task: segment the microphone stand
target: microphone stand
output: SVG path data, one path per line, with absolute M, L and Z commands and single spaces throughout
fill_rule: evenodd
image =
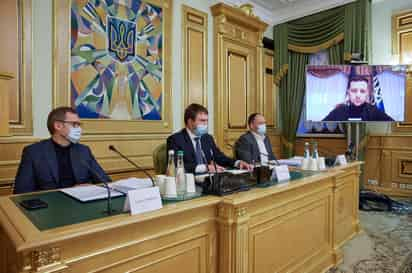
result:
M 221 187 L 221 186 L 222 185 L 217 185 L 218 183 L 220 184 L 219 181 L 220 180 L 218 176 L 219 176 L 217 166 L 214 155 L 213 150 L 214 149 L 210 149 L 211 158 L 215 169 L 215 174 L 213 179 L 214 181 L 214 183 L 213 183 L 216 188 L 220 191 Z
M 210 184 L 211 182 L 211 187 L 213 187 L 214 181 L 213 179 L 212 181 L 212 176 L 210 171 L 208 165 L 207 159 L 203 151 L 204 150 L 201 150 L 201 154 L 203 158 L 203 159 L 205 162 L 207 171 L 209 178 Z
M 109 145 L 108 149 L 116 153 L 121 157 L 127 161 L 137 169 L 143 172 L 146 176 L 150 178 L 152 182 L 152 186 L 155 187 L 155 183 L 153 178 L 149 173 L 134 162 L 131 160 L 126 156 L 116 149 L 113 145 Z
M 103 184 L 107 191 L 107 197 L 108 195 L 107 202 L 107 211 L 104 212 L 111 216 L 115 210 L 112 209 L 112 205 L 111 189 L 106 181 L 93 169 L 83 160 L 79 158 L 79 162 L 85 167 L 100 181 L 97 181 L 103 183 Z

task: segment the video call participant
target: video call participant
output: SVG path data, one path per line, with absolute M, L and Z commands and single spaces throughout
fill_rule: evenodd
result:
M 23 151 L 21 161 L 16 175 L 14 193 L 21 193 L 70 187 L 76 184 L 96 182 L 111 181 L 104 171 L 95 159 L 89 147 L 78 143 L 81 136 L 80 118 L 74 109 L 69 107 L 60 107 L 51 111 L 48 116 L 47 125 L 51 138 L 33 144 L 25 147 Z
M 245 161 L 250 164 L 253 163 L 261 163 L 265 165 L 271 160 L 276 160 L 271 147 L 270 139 L 266 135 L 266 123 L 265 119 L 263 115 L 259 113 L 254 113 L 249 116 L 248 121 L 249 131 L 241 136 L 235 143 L 235 150 L 236 158 Z
M 335 109 L 330 112 L 322 121 L 342 121 L 351 120 L 374 121 L 394 121 L 391 117 L 382 111 L 379 110 L 376 106 L 371 104 L 373 100 L 373 95 L 367 79 L 362 77 L 352 77 L 348 83 L 348 87 L 346 93 L 346 103 L 337 105 Z
M 200 104 L 190 104 L 185 110 L 184 116 L 185 128 L 167 138 L 167 150 L 174 150 L 176 154 L 179 150 L 184 151 L 184 161 L 185 171 L 189 173 L 204 173 L 208 171 L 213 172 L 218 171 L 218 172 L 222 171 L 226 168 L 233 167 L 250 170 L 252 166 L 241 160 L 236 161 L 223 154 L 216 145 L 212 136 L 208 134 L 208 110 Z M 216 163 L 217 170 L 216 171 L 214 163 Z

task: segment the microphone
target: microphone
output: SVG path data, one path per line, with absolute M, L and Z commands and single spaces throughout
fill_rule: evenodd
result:
M 210 148 L 210 153 L 213 164 L 214 166 L 216 174 L 217 172 L 217 166 L 214 156 L 213 150 L 211 149 Z
M 97 171 L 92 168 L 82 159 L 78 158 L 79 161 L 81 165 L 82 165 L 96 177 L 99 181 L 96 181 L 103 183 L 105 188 L 106 188 L 108 197 L 107 200 L 107 209 L 106 213 L 109 215 L 111 215 L 115 210 L 112 209 L 111 196 L 111 189 L 108 184 L 107 181 L 104 180 Z
M 142 171 L 145 175 L 151 179 L 153 187 L 155 186 L 155 183 L 153 177 L 144 169 L 131 160 L 126 156 L 116 149 L 113 145 L 109 145 L 108 149 L 118 154 L 119 156 L 123 158 L 127 161 L 137 169 L 140 171 Z

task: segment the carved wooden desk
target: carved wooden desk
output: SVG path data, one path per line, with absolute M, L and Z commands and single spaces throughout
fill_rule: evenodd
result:
M 322 272 L 341 261 L 342 257 L 340 248 L 344 243 L 359 231 L 358 211 L 359 171 L 360 163 L 352 163 L 344 167 L 339 167 L 285 184 L 264 188 L 255 188 L 249 191 L 222 197 L 207 196 L 183 202 L 166 205 L 161 210 L 134 216 L 121 214 L 54 228 L 44 226 L 39 229 L 21 210 L 11 196 L 0 198 L 0 272 L 10 273 L 19 272 L 136 272 L 223 273 L 310 272 L 317 273 Z

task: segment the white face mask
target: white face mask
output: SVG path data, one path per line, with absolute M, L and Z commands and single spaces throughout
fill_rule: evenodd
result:
M 201 124 L 197 125 L 194 131 L 194 134 L 199 137 L 201 137 L 203 135 L 208 133 L 208 127 L 206 123 L 206 125 L 204 124 Z
M 266 134 L 266 124 L 261 124 L 257 126 L 257 133 L 263 136 L 264 135 Z
M 75 144 L 79 142 L 81 137 L 82 132 L 81 127 L 71 127 L 69 133 L 66 137 L 66 139 L 70 141 L 71 143 Z

